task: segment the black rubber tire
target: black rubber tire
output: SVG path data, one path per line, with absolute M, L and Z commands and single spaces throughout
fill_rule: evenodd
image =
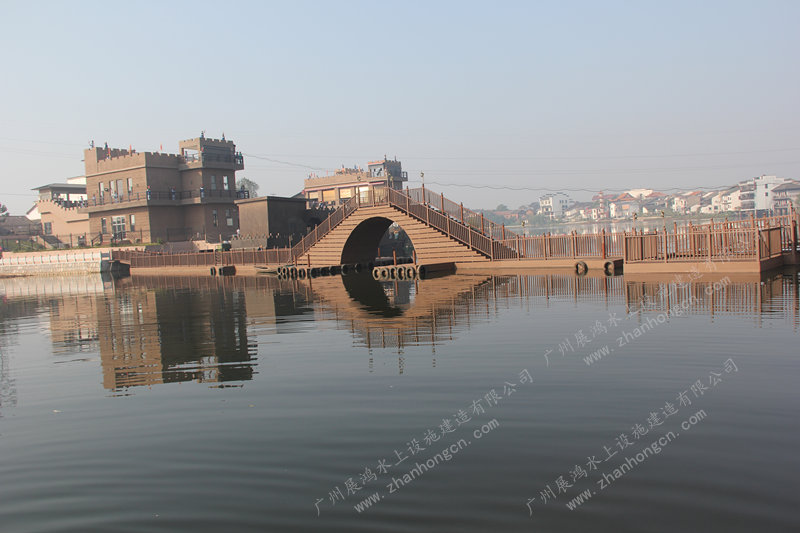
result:
M 377 268 L 376 268 L 372 270 L 372 277 L 376 280 L 380 280 L 381 278 L 381 274 L 379 269 Z
M 577 274 L 582 275 L 586 274 L 588 271 L 588 267 L 586 263 L 582 261 L 578 261 L 575 265 L 575 270 Z

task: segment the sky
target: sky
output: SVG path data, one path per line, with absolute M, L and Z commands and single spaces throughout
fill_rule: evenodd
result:
M 580 201 L 597 192 L 642 187 L 664 190 L 719 187 L 764 174 L 800 179 L 800 31 L 800 1 L 609 1 L 445 2 L 441 1 L 119 2 L 88 3 L 1 0 L 0 43 L 3 53 L 3 79 L 0 83 L 0 200 L 14 214 L 24 214 L 35 200 L 34 187 L 83 174 L 82 151 L 91 140 L 114 147 L 177 153 L 179 140 L 200 136 L 231 139 L 245 155 L 245 169 L 236 175 L 258 182 L 261 194 L 291 195 L 299 192 L 308 173 L 322 174 L 387 156 L 401 160 L 411 187 L 419 186 L 423 171 L 426 186 L 472 208 L 515 207 L 533 202 L 549 190 L 564 191 Z

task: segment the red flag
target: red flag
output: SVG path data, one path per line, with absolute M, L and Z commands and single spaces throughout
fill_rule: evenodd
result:
M 160 152 L 163 152 L 163 144 L 160 144 Z

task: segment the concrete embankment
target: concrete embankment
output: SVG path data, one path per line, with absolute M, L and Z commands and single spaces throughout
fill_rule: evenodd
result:
M 102 251 L 95 250 L 63 251 L 49 251 L 22 253 L 11 253 L 5 252 L 0 260 L 0 276 L 20 276 L 43 275 L 51 276 L 109 272 L 112 266 L 110 252 L 106 250 Z

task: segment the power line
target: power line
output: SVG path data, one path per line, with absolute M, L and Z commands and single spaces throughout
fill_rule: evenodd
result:
M 425 184 L 431 184 L 449 187 L 458 187 L 474 189 L 504 190 L 515 191 L 546 192 L 582 192 L 595 193 L 599 190 L 613 192 L 624 192 L 633 189 L 648 189 L 652 187 L 643 187 L 609 188 L 605 187 L 593 188 L 559 188 L 537 187 L 522 187 L 462 184 L 452 183 L 446 183 L 426 180 Z M 683 187 L 658 188 L 657 191 L 671 191 L 704 190 L 712 191 L 719 190 L 726 190 L 735 186 L 733 185 L 723 185 L 721 186 L 693 186 L 689 188 Z M 421 183 L 421 180 L 409 180 L 409 183 Z
M 664 154 L 634 155 L 599 155 L 595 156 L 585 155 L 566 155 L 554 156 L 542 155 L 520 156 L 420 156 L 406 155 L 403 159 L 414 160 L 597 160 L 620 159 L 647 159 L 693 157 L 706 157 L 740 155 L 783 152 L 800 151 L 800 147 L 791 147 L 789 148 L 781 148 L 757 150 L 722 152 L 703 152 Z M 276 154 L 275 157 L 300 157 L 334 159 L 364 159 L 372 156 L 354 155 L 325 155 L 303 154 Z

